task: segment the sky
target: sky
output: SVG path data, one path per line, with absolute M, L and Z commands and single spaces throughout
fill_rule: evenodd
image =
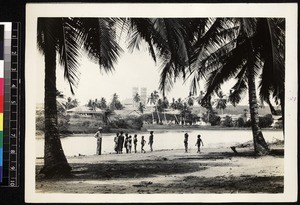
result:
M 57 88 L 67 97 L 75 98 L 79 101 L 80 105 L 85 105 L 89 99 L 99 99 L 103 96 L 109 102 L 112 98 L 113 93 L 117 93 L 121 101 L 127 98 L 132 98 L 132 87 L 139 87 L 139 91 L 143 87 L 147 87 L 147 95 L 148 95 L 155 90 L 159 91 L 160 65 L 154 62 L 148 51 L 145 42 L 140 46 L 140 50 L 136 50 L 132 53 L 127 50 L 124 34 L 119 43 L 124 51 L 119 58 L 117 63 L 115 65 L 115 70 L 111 73 L 107 73 L 99 70 L 99 65 L 92 62 L 85 55 L 79 60 L 80 64 L 79 70 L 80 72 L 80 80 L 74 96 L 71 94 L 68 83 L 63 77 L 63 71 L 62 67 L 58 65 L 57 70 Z M 37 68 L 43 68 L 43 69 L 38 69 L 37 74 L 37 103 L 43 103 L 44 95 L 44 57 L 38 52 Z M 188 96 L 190 84 L 188 80 L 185 84 L 182 79 L 178 79 L 170 92 L 166 96 L 170 102 L 173 98 L 177 99 L 180 98 L 184 99 Z M 231 81 L 222 87 L 224 94 L 228 93 L 234 81 Z M 240 104 L 245 106 L 247 103 L 247 94 Z M 204 82 L 200 81 L 200 89 L 204 91 Z M 160 92 L 160 98 L 162 95 Z

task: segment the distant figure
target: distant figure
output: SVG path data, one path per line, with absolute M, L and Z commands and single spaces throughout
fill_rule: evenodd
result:
M 144 149 L 144 144 L 145 146 L 146 142 L 144 139 L 144 136 L 142 136 L 141 141 L 141 153 L 146 153 Z
M 94 137 L 97 138 L 97 146 L 96 153 L 97 155 L 101 155 L 101 151 L 102 139 L 102 127 L 99 127 L 97 132 L 95 133 Z
M 121 131 L 119 136 L 118 139 L 118 153 L 121 154 L 122 154 L 124 139 L 123 132 Z
M 137 149 L 135 148 L 137 148 L 137 144 L 138 140 L 137 141 L 137 136 L 135 133 L 133 141 L 134 145 L 134 149 L 135 153 L 137 153 Z
M 115 135 L 114 140 L 115 144 L 114 149 L 118 155 L 118 141 L 119 133 L 116 133 L 116 137 Z
M 124 146 L 126 150 L 126 153 L 128 153 L 128 133 L 125 134 L 125 139 Z
M 185 151 L 187 154 L 188 150 L 188 135 L 186 132 L 184 136 L 184 141 Z
M 152 153 L 153 150 L 153 146 L 152 148 L 153 142 L 153 131 L 150 131 L 149 142 L 148 143 L 150 146 L 150 150 Z
M 130 135 L 128 139 L 128 145 L 127 143 L 128 148 L 128 152 L 131 153 L 132 145 L 132 136 Z
M 198 147 L 197 153 L 200 153 L 200 145 L 201 143 L 203 147 L 204 146 L 203 142 L 201 138 L 201 135 L 198 135 L 197 137 L 197 141 L 195 145 L 196 146 Z

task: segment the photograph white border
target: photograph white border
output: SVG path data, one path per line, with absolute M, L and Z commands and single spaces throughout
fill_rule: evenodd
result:
M 234 4 L 230 3 L 226 4 L 214 4 L 210 3 L 202 4 L 184 4 L 162 3 L 158 4 L 134 3 L 63 3 L 53 3 L 49 4 L 33 3 L 26 4 L 26 30 L 25 75 L 26 83 L 25 87 L 26 93 L 26 128 L 25 151 L 25 202 L 42 202 L 46 203 L 57 202 L 72 202 L 76 203 L 85 202 L 99 202 L 103 203 L 108 202 L 160 202 L 289 202 L 297 200 L 298 177 L 297 172 L 297 92 L 298 85 L 297 72 L 298 66 L 297 43 L 298 12 L 296 3 L 265 4 L 247 3 Z M 36 68 L 37 48 L 37 17 L 175 17 L 195 17 L 199 18 L 204 17 L 271 17 L 286 18 L 286 69 L 285 92 L 285 138 L 284 161 L 284 194 L 71 194 L 37 193 L 35 187 L 35 137 L 36 85 L 35 71 L 42 68 Z

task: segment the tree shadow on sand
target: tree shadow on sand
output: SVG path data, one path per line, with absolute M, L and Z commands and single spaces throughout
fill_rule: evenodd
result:
M 106 163 L 94 164 L 72 164 L 72 173 L 76 178 L 81 179 L 108 179 L 131 178 L 137 178 L 152 177 L 158 175 L 165 175 L 180 174 L 199 171 L 200 170 L 205 170 L 207 167 L 197 163 L 187 163 L 168 161 L 167 159 L 162 163 L 161 161 L 153 160 L 136 161 L 124 162 Z

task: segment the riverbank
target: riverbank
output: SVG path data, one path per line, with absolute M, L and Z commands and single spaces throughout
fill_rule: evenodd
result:
M 168 125 L 162 125 L 152 124 L 148 124 L 143 126 L 146 130 L 183 130 L 181 131 L 188 130 L 193 130 L 197 129 L 202 130 L 225 130 L 223 131 L 229 130 L 227 131 L 234 130 L 251 130 L 251 127 L 233 127 L 215 126 L 210 126 L 192 125 L 174 125 L 176 124 Z M 282 129 L 266 128 L 262 128 L 263 131 L 270 131 L 268 130 L 275 131 L 282 131 Z
M 141 130 L 127 129 L 112 129 L 108 132 L 103 132 L 103 134 L 107 134 L 116 133 L 120 131 L 121 130 L 125 133 L 133 133 L 137 134 L 149 132 L 149 131 L 153 130 L 157 132 L 176 131 L 180 131 L 201 130 L 222 130 L 226 131 L 241 130 L 251 130 L 251 128 L 230 127 L 214 126 L 204 126 L 194 125 L 190 126 L 174 125 L 147 125 L 141 128 Z M 77 133 L 61 134 L 61 137 L 69 137 L 73 135 L 82 135 L 93 134 L 96 132 L 88 133 L 82 132 L 84 133 Z M 43 131 L 36 130 L 36 139 L 43 139 L 44 135 Z M 282 129 L 264 128 L 263 127 L 262 131 L 277 131 L 275 132 L 283 131 Z
M 274 150 L 272 155 L 257 157 L 253 156 L 253 151 L 248 148 L 238 150 L 240 154 L 236 155 L 229 149 L 213 149 L 203 147 L 201 155 L 194 151 L 187 153 L 180 149 L 176 150 L 160 150 L 143 154 L 139 153 L 124 154 L 120 155 L 114 154 L 68 157 L 68 161 L 72 168 L 74 177 L 70 179 L 48 180 L 43 179 L 39 174 L 36 179 L 36 191 L 42 193 L 88 193 L 92 194 L 99 193 L 113 193 L 118 194 L 133 193 L 137 194 L 150 193 L 283 193 L 284 160 L 282 152 L 283 148 L 274 145 L 270 148 Z M 41 168 L 43 163 L 43 159 L 37 159 L 36 164 L 37 173 Z

